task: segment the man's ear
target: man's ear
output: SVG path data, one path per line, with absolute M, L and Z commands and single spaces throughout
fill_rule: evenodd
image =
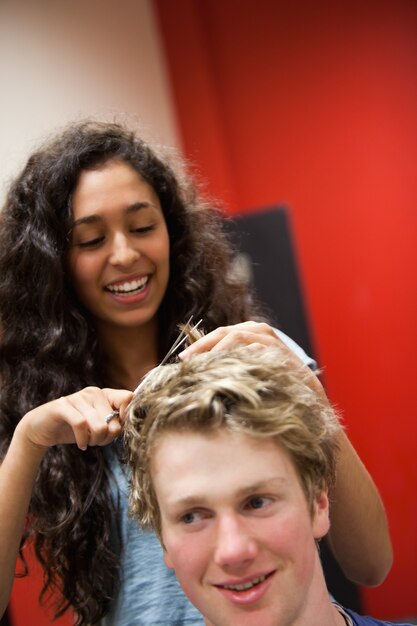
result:
M 162 544 L 164 561 L 166 565 L 169 569 L 174 569 L 174 567 L 171 559 L 163 543 Z
M 314 538 L 318 540 L 325 536 L 329 530 L 330 526 L 329 511 L 329 507 L 328 488 L 317 492 L 314 499 L 313 506 L 313 518 L 312 522 Z

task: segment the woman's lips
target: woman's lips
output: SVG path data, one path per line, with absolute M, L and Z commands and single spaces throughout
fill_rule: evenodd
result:
M 106 292 L 113 300 L 123 304 L 136 304 L 146 299 L 150 289 L 151 279 L 151 274 L 138 278 L 115 282 L 105 287 Z
M 126 295 L 128 296 L 139 292 L 143 290 L 149 280 L 149 275 L 146 275 L 139 278 L 127 279 L 120 281 L 115 282 L 105 287 L 106 290 L 116 295 Z

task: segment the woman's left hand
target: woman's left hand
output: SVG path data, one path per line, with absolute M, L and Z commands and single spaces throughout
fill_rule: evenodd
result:
M 219 327 L 196 341 L 179 354 L 180 360 L 185 360 L 195 354 L 211 351 L 221 351 L 240 346 L 246 346 L 252 349 L 257 349 L 270 346 L 276 346 L 284 349 L 286 353 L 292 354 L 288 347 L 284 344 L 270 325 L 262 322 L 247 321 L 233 325 Z

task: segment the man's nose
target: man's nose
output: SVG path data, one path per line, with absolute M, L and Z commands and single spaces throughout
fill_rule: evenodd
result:
M 237 566 L 241 564 L 246 564 L 255 558 L 258 552 L 258 547 L 256 539 L 251 531 L 247 520 L 235 514 L 225 516 L 218 520 L 218 524 L 216 540 L 215 555 L 214 559 L 217 565 L 222 567 L 233 566 Z

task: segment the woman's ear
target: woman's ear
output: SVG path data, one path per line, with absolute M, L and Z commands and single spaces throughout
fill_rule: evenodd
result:
M 328 532 L 330 527 L 329 508 L 328 488 L 317 492 L 314 499 L 313 506 L 313 517 L 312 521 L 314 538 L 318 540 L 325 536 Z

